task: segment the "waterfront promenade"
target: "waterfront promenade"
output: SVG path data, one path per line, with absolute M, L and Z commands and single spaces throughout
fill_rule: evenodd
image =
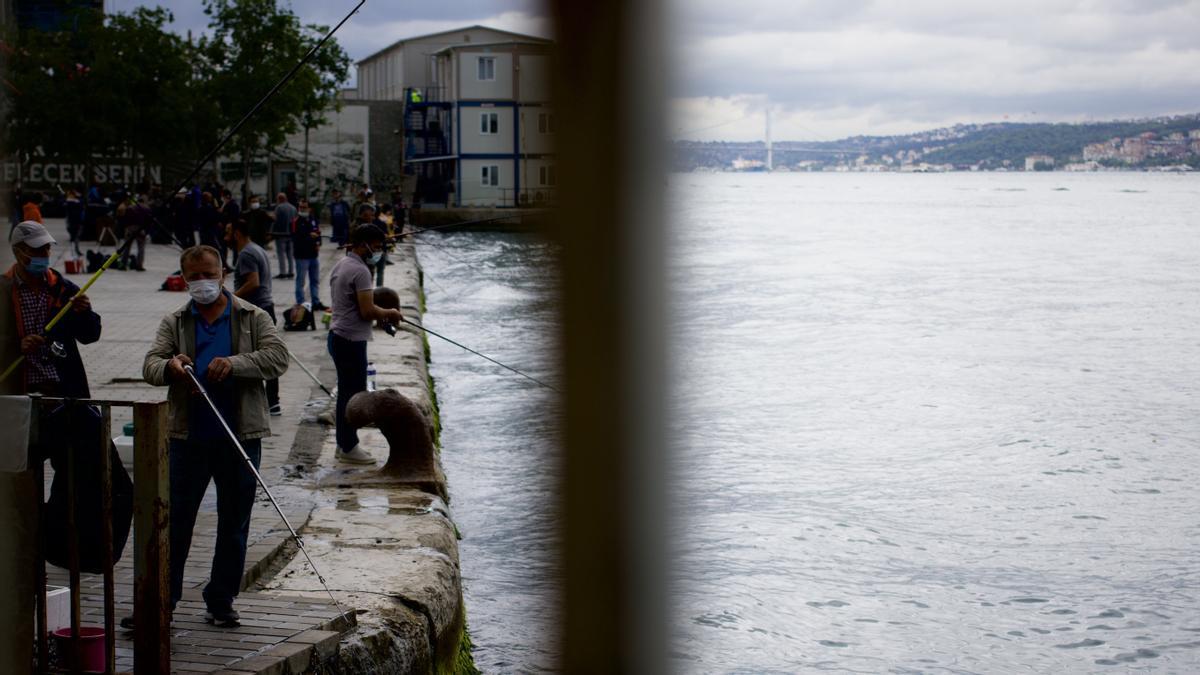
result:
M 244 619 L 241 629 L 218 629 L 204 623 L 200 590 L 207 581 L 215 537 L 216 515 L 215 490 L 211 485 L 201 508 L 185 577 L 185 592 L 172 627 L 172 659 L 174 672 L 300 673 L 321 666 L 334 672 L 351 672 L 370 663 L 406 670 L 449 658 L 461 635 L 462 613 L 454 526 L 441 498 L 401 486 L 347 487 L 345 481 L 367 470 L 347 470 L 333 462 L 333 431 L 315 418 L 329 406 L 321 389 L 295 363 L 279 381 L 283 416 L 271 418 L 272 435 L 262 442 L 262 474 L 293 525 L 302 532 L 307 546 L 350 618 L 339 619 L 332 602 L 296 549 L 285 526 L 260 489 L 252 517 L 243 592 L 235 604 Z M 187 293 L 158 291 L 163 279 L 178 268 L 178 248 L 165 245 L 149 245 L 144 272 L 111 270 L 87 293 L 104 323 L 100 342 L 80 347 L 94 397 L 115 400 L 163 400 L 167 390 L 148 386 L 141 378 L 142 361 L 162 316 L 187 301 Z M 396 340 L 379 332 L 370 347 L 379 372 L 380 388 L 392 385 L 427 408 L 431 405 L 420 338 L 403 330 Z M 326 330 L 319 324 L 315 332 L 280 333 L 291 352 L 332 389 L 337 381 L 325 348 Z M 388 269 L 388 286 L 394 277 L 408 286 L 401 294 L 406 314 L 418 321 L 419 272 L 412 246 L 401 246 L 393 257 L 398 263 Z M 82 586 L 86 625 L 103 625 L 101 577 L 85 574 Z M 132 611 L 132 544 L 116 568 L 118 618 Z M 292 280 L 272 280 L 278 314 L 294 304 Z M 387 444 L 375 429 L 362 430 L 364 445 L 381 463 L 387 456 Z M 341 252 L 327 245 L 322 252 L 322 300 L 328 305 L 328 273 Z M 118 670 L 132 666 L 131 633 L 118 632 Z M 383 546 L 362 546 L 342 536 L 342 527 L 354 530 L 355 523 Z M 47 226 L 58 241 L 52 260 L 68 246 L 63 220 L 47 219 Z M 129 418 L 128 410 L 113 408 L 114 435 Z M 51 584 L 66 585 L 66 572 L 48 566 Z M 0 255 L 5 270 L 13 260 L 7 241 Z M 369 506 L 378 501 L 394 505 L 378 514 Z M 81 286 L 90 275 L 78 274 L 67 277 Z M 402 532 L 415 533 L 407 545 Z M 392 563 L 396 555 L 413 561 Z

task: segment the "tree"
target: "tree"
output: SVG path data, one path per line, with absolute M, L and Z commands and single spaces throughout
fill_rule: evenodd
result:
M 210 83 L 220 101 L 216 112 L 223 128 L 232 128 L 308 51 L 321 33 L 319 26 L 303 26 L 292 10 L 279 6 L 278 0 L 204 0 L 205 13 L 209 16 L 212 35 L 201 39 L 199 47 L 209 68 Z M 305 110 L 313 110 L 308 122 L 316 124 L 321 115 L 312 106 L 332 100 L 348 69 L 349 58 L 336 42 L 330 41 L 301 71 L 292 82 L 278 91 L 242 128 L 231 141 L 240 154 L 243 168 L 243 199 L 248 197 L 252 158 L 260 152 L 283 144 L 287 135 L 296 132 L 305 120 Z
M 88 181 L 95 157 L 123 155 L 142 163 L 165 164 L 178 158 L 195 156 L 199 146 L 210 142 L 214 133 L 209 119 L 211 106 L 202 94 L 194 49 L 178 36 L 165 30 L 173 15 L 162 8 L 138 8 L 127 14 L 100 15 L 92 10 L 81 10 L 62 32 L 29 31 L 21 33 L 9 55 L 8 83 L 11 104 L 5 126 L 7 147 L 23 159 L 39 151 L 63 161 L 85 164 Z

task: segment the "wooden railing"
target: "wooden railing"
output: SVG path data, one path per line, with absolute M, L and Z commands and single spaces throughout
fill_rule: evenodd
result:
M 113 557 L 113 486 L 110 448 L 113 407 L 132 407 L 134 422 L 133 532 L 134 560 L 134 674 L 170 673 L 169 540 L 169 463 L 167 451 L 167 403 L 54 398 L 34 396 L 33 416 L 35 431 L 45 405 L 96 406 L 100 413 L 100 476 L 76 476 L 76 453 L 73 443 L 67 446 L 67 543 L 70 585 L 70 639 L 66 641 L 66 672 L 80 672 L 80 571 L 78 533 L 75 521 L 76 484 L 80 480 L 100 480 L 101 489 L 102 554 L 104 609 L 105 673 L 115 673 L 116 629 Z M 48 644 L 44 504 L 44 461 L 34 461 L 39 511 L 36 569 L 37 629 L 36 661 L 39 674 L 64 670 L 51 664 Z

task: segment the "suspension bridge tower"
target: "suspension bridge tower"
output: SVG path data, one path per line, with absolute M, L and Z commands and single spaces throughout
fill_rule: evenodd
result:
M 766 157 L 766 171 L 770 172 L 773 171 L 773 153 L 771 131 L 771 112 L 769 99 L 765 108 L 765 135 Z

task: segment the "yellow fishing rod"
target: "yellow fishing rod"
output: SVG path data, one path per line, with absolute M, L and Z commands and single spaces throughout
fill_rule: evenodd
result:
M 100 277 L 127 249 L 132 243 L 134 239 L 130 238 L 112 254 L 78 291 L 57 313 L 47 324 L 42 332 L 44 335 L 49 333 L 74 305 L 75 299 L 84 294 Z M 25 360 L 26 355 L 22 354 L 0 374 L 0 383 L 4 382 Z

